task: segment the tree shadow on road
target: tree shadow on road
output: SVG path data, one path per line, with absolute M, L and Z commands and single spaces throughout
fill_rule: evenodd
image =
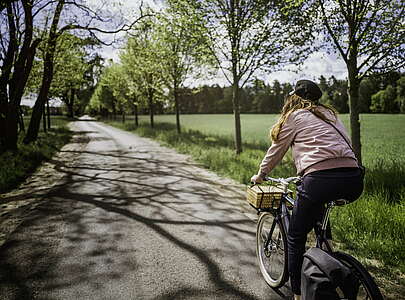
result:
M 282 288 L 278 297 L 264 284 L 255 262 L 255 224 L 241 213 L 239 203 L 241 199 L 240 186 L 235 186 L 217 177 L 211 177 L 194 163 L 171 155 L 163 157 L 150 152 L 121 150 L 100 152 L 88 151 L 77 153 L 78 161 L 74 164 L 61 161 L 54 162 L 56 171 L 64 173 L 64 179 L 47 193 L 47 200 L 19 228 L 12 237 L 0 250 L 0 295 L 12 295 L 14 299 L 32 299 L 38 294 L 44 299 L 52 299 L 53 295 L 72 295 L 74 289 L 89 291 L 89 295 L 98 290 L 114 292 L 124 282 L 132 282 L 135 286 L 126 288 L 140 289 L 139 293 L 148 291 L 139 272 L 143 271 L 145 256 L 139 252 L 145 247 L 162 243 L 170 245 L 148 250 L 159 252 L 158 257 L 170 264 L 173 253 L 161 251 L 167 249 L 174 249 L 184 256 L 184 260 L 204 271 L 208 283 L 196 287 L 192 278 L 181 280 L 174 287 L 162 288 L 156 286 L 148 289 L 156 289 L 155 296 L 148 294 L 146 299 L 211 299 L 219 297 L 226 299 L 260 299 L 276 299 L 281 295 L 290 295 L 289 288 Z M 131 238 L 140 243 L 133 245 L 127 241 Z M 136 236 L 146 232 L 148 237 Z

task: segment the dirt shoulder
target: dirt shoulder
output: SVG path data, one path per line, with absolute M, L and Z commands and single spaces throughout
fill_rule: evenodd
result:
M 10 192 L 0 195 L 0 247 L 3 245 L 10 235 L 37 206 L 47 200 L 46 196 L 49 191 L 58 184 L 65 174 L 58 166 L 73 164 L 75 157 L 74 151 L 80 151 L 87 143 L 88 139 L 85 135 L 79 134 L 75 134 L 70 143 L 66 145 L 56 154 L 52 160 L 44 163 L 16 189 Z

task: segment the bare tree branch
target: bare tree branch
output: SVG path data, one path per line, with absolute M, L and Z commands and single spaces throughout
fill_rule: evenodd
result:
M 139 17 L 129 25 L 125 24 L 120 27 L 120 28 L 113 30 L 106 30 L 98 28 L 99 27 L 84 26 L 77 24 L 69 24 L 59 29 L 59 33 L 60 32 L 71 30 L 85 30 L 93 32 L 98 32 L 108 34 L 113 34 L 121 32 L 127 32 L 133 29 L 134 25 L 144 18 L 153 16 L 151 15 L 153 14 L 147 14 Z
M 332 38 L 336 47 L 337 48 L 346 64 L 348 63 L 347 53 L 344 52 L 336 36 L 329 23 L 328 18 L 325 11 L 324 4 L 323 0 L 319 0 L 319 2 L 321 6 L 321 10 L 322 12 L 324 25 L 326 26 L 328 32 Z

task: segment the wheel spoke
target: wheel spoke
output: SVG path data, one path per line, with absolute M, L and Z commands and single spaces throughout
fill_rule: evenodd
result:
M 266 282 L 273 287 L 279 287 L 285 282 L 286 276 L 286 253 L 284 252 L 286 240 L 284 231 L 281 227 L 281 223 L 273 221 L 273 217 L 269 214 L 263 214 L 259 220 L 257 232 L 257 254 L 261 272 Z

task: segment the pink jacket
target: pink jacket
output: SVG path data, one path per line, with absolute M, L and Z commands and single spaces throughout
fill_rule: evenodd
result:
M 291 145 L 293 158 L 297 170 L 297 174 L 301 176 L 314 171 L 343 167 L 358 167 L 357 161 L 353 152 L 337 131 L 330 125 L 307 110 L 300 109 L 291 113 L 283 125 L 279 134 L 279 138 L 277 142 L 273 142 L 261 163 L 259 173 L 262 176 L 269 173 L 281 160 Z M 345 128 L 338 118 L 334 124 L 349 142 L 350 141 Z M 328 118 L 333 120 L 333 116 L 327 109 L 319 108 Z

